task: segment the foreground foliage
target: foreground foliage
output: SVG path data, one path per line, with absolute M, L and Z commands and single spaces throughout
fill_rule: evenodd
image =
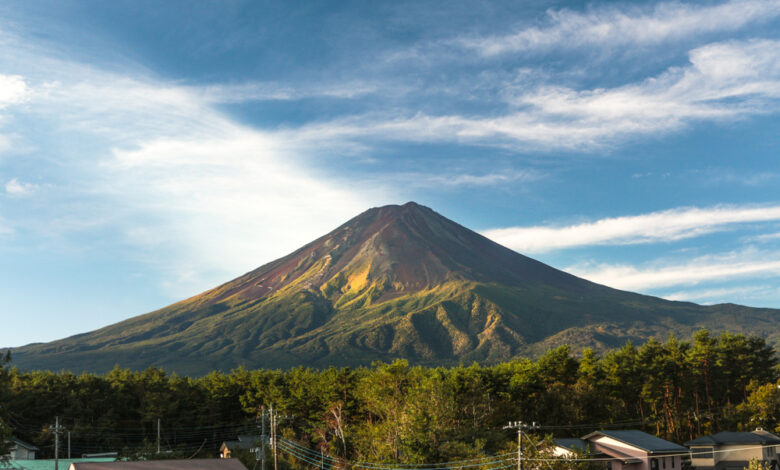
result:
M 280 415 L 279 435 L 330 457 L 361 461 L 418 463 L 450 461 L 515 451 L 516 435 L 501 428 L 510 420 L 536 421 L 545 426 L 532 441 L 538 443 L 544 435 L 579 436 L 603 426 L 641 429 L 677 442 L 724 430 L 752 429 L 758 425 L 780 431 L 780 401 L 776 353 L 761 338 L 727 334 L 716 337 L 701 330 L 690 343 L 670 338 L 664 343 L 652 340 L 638 348 L 630 343 L 601 357 L 589 349 L 577 359 L 566 346 L 551 350 L 536 361 L 522 359 L 491 366 L 476 365 L 447 368 L 412 367 L 404 360 L 355 369 L 235 370 L 228 374 L 215 372 L 200 378 L 179 377 L 154 368 L 138 372 L 117 368 L 104 375 L 20 371 L 4 367 L 0 376 L 0 431 L 4 422 L 11 426 L 15 435 L 40 447 L 43 458 L 53 454 L 51 425 L 57 415 L 71 435 L 73 454 L 117 450 L 131 458 L 163 456 L 215 456 L 220 443 L 239 434 L 257 433 L 261 408 L 273 405 Z M 157 419 L 161 422 L 160 454 L 157 453 Z M 285 466 L 296 461 L 284 456 Z

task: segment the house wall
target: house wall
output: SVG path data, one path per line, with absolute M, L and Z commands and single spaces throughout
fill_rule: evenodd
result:
M 775 462 L 772 468 L 778 468 L 780 461 L 776 451 L 771 447 L 765 447 L 760 445 L 740 444 L 714 446 L 712 459 L 691 458 L 691 464 L 693 467 L 704 468 L 727 469 L 742 470 L 753 459 L 760 459 L 771 463 Z
M 737 445 L 725 445 L 717 447 L 715 455 L 714 455 L 716 463 L 723 461 L 749 461 L 752 459 L 762 459 L 765 457 L 765 453 L 761 445 L 756 445 L 752 446 L 744 444 Z
M 35 451 L 30 451 L 23 447 L 16 445 L 11 451 L 9 455 L 11 460 L 35 460 Z
M 716 462 L 716 455 L 719 455 L 715 452 L 717 448 L 710 446 L 691 446 L 691 452 L 694 449 L 706 449 L 712 452 L 712 458 L 708 458 L 694 457 L 693 451 L 691 454 L 691 465 L 694 467 L 702 467 L 711 468 L 715 466 Z

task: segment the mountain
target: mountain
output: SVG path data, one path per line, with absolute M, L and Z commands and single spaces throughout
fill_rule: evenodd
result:
M 630 339 L 640 343 L 652 336 L 665 338 L 670 332 L 682 338 L 703 327 L 765 336 L 773 344 L 780 342 L 780 310 L 751 308 L 730 304 L 707 306 L 671 301 L 614 289 L 570 275 L 504 247 L 412 201 L 404 205 L 373 208 L 292 253 L 211 290 L 156 311 L 83 334 L 48 343 L 29 345 L 13 350 L 14 364 L 22 368 L 103 372 L 118 365 L 138 369 L 154 365 L 183 374 L 198 375 L 214 369 L 228 370 L 241 365 L 250 368 L 283 368 L 300 365 L 319 367 L 357 365 L 403 357 L 413 363 L 429 365 L 500 361 L 521 355 L 537 355 L 561 343 L 604 350 L 618 346 Z

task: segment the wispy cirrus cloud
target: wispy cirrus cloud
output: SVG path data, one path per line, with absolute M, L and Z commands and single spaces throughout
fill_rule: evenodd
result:
M 294 131 L 300 138 L 316 140 L 376 138 L 394 140 L 472 143 L 482 145 L 500 145 L 526 149 L 557 149 L 596 150 L 631 136 L 656 135 L 680 130 L 693 122 L 708 121 L 726 121 L 775 112 L 780 105 L 780 41 L 772 40 L 716 42 L 690 51 L 688 66 L 672 67 L 660 75 L 635 83 L 616 87 L 580 90 L 554 85 L 543 85 L 533 89 L 505 89 L 499 90 L 509 106 L 507 113 L 487 116 L 457 114 L 437 115 L 419 113 L 409 116 L 378 114 L 354 116 L 306 125 Z
M 192 87 L 192 91 L 200 95 L 204 101 L 216 103 L 243 103 L 253 101 L 283 101 L 298 100 L 306 98 L 328 98 L 351 99 L 379 92 L 385 92 L 386 88 L 373 83 L 358 80 L 353 82 L 333 84 L 312 83 L 304 85 L 293 86 L 286 84 L 263 82 L 251 82 L 235 84 L 220 84 L 196 86 Z
M 735 287 L 726 287 L 707 289 L 695 289 L 678 291 L 663 295 L 663 297 L 669 300 L 688 301 L 696 301 L 708 304 L 728 302 L 735 302 L 739 299 L 748 297 L 752 299 L 777 295 L 779 288 L 766 284 L 760 285 L 742 285 Z
M 568 267 L 564 270 L 573 274 L 598 283 L 625 290 L 644 291 L 675 286 L 691 286 L 714 281 L 728 281 L 745 278 L 780 277 L 780 252 L 770 252 L 751 249 L 721 254 L 704 256 L 681 262 L 677 260 L 673 261 L 657 260 L 639 267 L 627 264 L 580 264 Z
M 36 135 L 46 134 L 51 141 L 36 142 L 37 150 L 24 158 L 46 160 L 49 149 L 55 152 L 58 171 L 55 181 L 45 181 L 50 204 L 29 216 L 19 209 L 13 223 L 31 237 L 54 238 L 65 244 L 91 233 L 111 233 L 104 242 L 131 248 L 134 258 L 159 271 L 171 296 L 185 296 L 283 255 L 373 204 L 378 205 L 389 198 L 381 188 L 342 183 L 335 178 L 308 168 L 306 161 L 315 143 L 290 139 L 285 135 L 247 127 L 214 106 L 215 100 L 196 88 L 153 77 L 141 69 L 116 71 L 60 58 L 45 48 L 16 40 L 26 53 L 5 59 L 8 67 L 24 71 L 24 79 L 10 79 L 22 91 L 13 95 L 15 103 L 23 91 L 24 108 L 13 108 L 13 118 L 26 118 L 32 125 L 13 128 L 21 140 L 33 141 Z M 5 194 L 19 198 L 17 204 L 29 203 L 21 197 L 32 193 L 37 187 L 17 177 L 4 183 Z
M 720 4 L 708 6 L 693 5 L 676 2 L 661 3 L 651 7 L 607 7 L 595 8 L 583 13 L 567 10 L 549 10 L 546 25 L 523 28 L 517 31 L 502 35 L 466 38 L 455 41 L 460 46 L 477 52 L 483 56 L 494 56 L 503 54 L 559 48 L 574 48 L 597 45 L 609 48 L 630 45 L 653 45 L 708 33 L 735 31 L 754 23 L 766 22 L 780 15 L 780 2 L 776 0 L 735 0 Z
M 511 170 L 496 172 L 479 173 L 459 172 L 451 172 L 444 174 L 416 173 L 407 173 L 384 175 L 380 178 L 385 182 L 390 181 L 416 187 L 433 187 L 448 188 L 471 187 L 484 187 L 502 185 L 518 182 L 536 182 L 546 177 L 545 173 L 535 170 L 530 169 L 526 170 Z
M 502 228 L 483 231 L 484 235 L 501 244 L 521 252 L 538 253 L 581 246 L 598 245 L 625 245 L 676 241 L 732 228 L 737 224 L 780 221 L 780 206 L 749 207 L 741 206 L 718 206 L 709 208 L 679 208 L 639 215 L 609 218 L 574 225 L 555 227 L 542 226 Z
M 0 74 L 0 111 L 9 106 L 22 103 L 28 99 L 28 87 L 23 77 L 16 75 L 6 75 Z M 12 136 L 0 132 L 0 154 L 12 148 Z M 0 131 L 2 131 L 3 122 L 6 117 L 4 113 L 0 113 Z

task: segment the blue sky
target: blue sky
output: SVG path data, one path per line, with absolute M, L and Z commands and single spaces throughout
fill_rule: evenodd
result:
M 369 207 L 414 200 L 531 257 L 599 283 L 672 299 L 780 307 L 780 0 L 699 2 L 458 2 L 28 1 L 0 1 L 0 323 L 0 345 L 11 346 L 54 339 L 94 329 L 186 298 L 284 255 Z

